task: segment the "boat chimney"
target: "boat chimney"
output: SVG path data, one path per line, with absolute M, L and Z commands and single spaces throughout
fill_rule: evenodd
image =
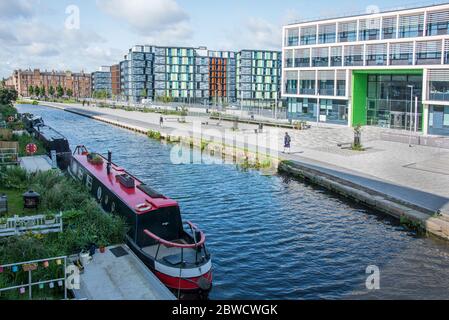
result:
M 108 155 L 107 170 L 107 171 L 108 176 L 111 172 L 112 156 L 112 152 L 110 151 L 108 151 Z

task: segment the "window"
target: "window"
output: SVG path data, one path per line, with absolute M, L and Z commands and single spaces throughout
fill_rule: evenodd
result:
M 346 70 L 337 70 L 337 76 L 336 74 L 337 82 L 337 96 L 346 96 Z
M 419 37 L 423 36 L 424 22 L 424 14 L 416 14 L 418 15 L 402 16 L 400 17 L 399 26 L 399 38 Z
M 342 47 L 332 47 L 331 50 L 331 66 L 342 66 L 342 60 L 343 62 L 342 55 Z
M 445 55 L 444 62 L 445 64 L 449 64 L 449 40 L 446 40 L 445 43 Z
M 300 94 L 309 95 L 315 95 L 316 73 L 315 71 L 300 71 Z
M 385 17 L 383 18 L 382 27 L 382 39 L 395 39 L 396 37 L 397 17 Z
M 380 18 L 375 18 L 371 19 L 364 19 L 360 20 L 360 22 L 359 41 L 378 40 L 380 39 Z
M 309 27 L 305 27 L 301 28 L 301 45 L 309 45 L 316 44 L 317 40 L 317 26 L 313 26 Z
M 364 62 L 363 61 L 363 49 L 364 49 L 363 45 L 357 45 L 355 46 L 349 46 L 345 48 L 345 57 L 344 62 L 345 60 L 345 66 L 363 66 Z
M 449 101 L 449 70 L 429 70 L 428 79 L 429 77 L 429 100 L 438 101 Z
M 329 24 L 327 25 L 320 25 L 319 28 L 319 42 L 320 44 L 331 43 L 335 43 L 336 41 L 336 24 Z
M 298 72 L 296 71 L 287 71 L 285 75 L 286 80 L 286 84 L 285 91 L 287 94 L 297 94 L 298 92 Z
M 428 65 L 441 64 L 442 44 L 443 43 L 439 40 L 435 41 L 417 42 L 416 53 L 416 64 L 421 65 Z
M 313 48 L 312 53 L 312 66 L 317 67 L 328 67 L 329 65 L 329 48 L 325 47 L 327 48 Z
M 404 43 L 397 43 L 391 44 L 390 51 L 390 64 L 393 65 L 413 65 L 413 42 L 408 42 Z
M 299 44 L 299 28 L 293 28 L 291 29 L 287 29 L 286 32 L 286 46 L 298 46 Z
M 449 10 L 445 10 L 447 11 L 432 12 L 428 13 L 427 24 L 427 35 L 430 36 L 441 35 L 445 35 L 449 34 Z
M 295 50 L 295 67 L 310 67 L 310 61 L 311 63 L 310 56 L 310 49 L 297 49 L 299 50 Z
M 387 65 L 387 44 L 378 44 L 374 45 L 368 45 L 367 48 L 366 64 L 372 66 L 378 66 Z
M 293 50 L 286 50 L 285 53 L 284 59 L 285 67 L 288 68 L 292 68 L 294 66 L 293 63 Z
M 335 75 L 335 70 L 330 70 L 332 71 L 319 71 L 318 74 L 318 85 L 319 93 L 320 95 L 329 96 L 334 96 Z
M 345 22 L 340 24 L 339 27 L 339 42 L 353 42 L 357 40 L 357 21 L 353 21 L 349 22 Z

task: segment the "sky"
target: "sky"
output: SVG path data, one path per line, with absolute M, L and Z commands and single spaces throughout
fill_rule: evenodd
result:
M 299 20 L 365 12 L 374 6 L 381 9 L 398 8 L 411 5 L 410 1 L 402 0 L 314 0 L 138 0 L 0 0 L 0 78 L 6 78 L 16 69 L 64 70 L 93 72 L 103 65 L 111 65 L 119 62 L 133 45 L 140 44 L 190 46 L 205 46 L 214 50 L 263 49 L 281 50 L 282 34 L 282 26 Z M 425 5 L 428 1 L 420 1 L 415 6 Z

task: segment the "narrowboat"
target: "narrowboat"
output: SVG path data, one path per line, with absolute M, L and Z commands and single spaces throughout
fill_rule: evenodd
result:
M 179 296 L 181 295 L 187 299 L 196 298 L 207 298 L 208 294 L 212 287 L 212 269 L 211 256 L 206 248 L 204 233 L 196 226 L 190 222 L 183 223 L 178 203 L 157 192 L 120 167 L 112 162 L 112 155 L 110 151 L 107 158 L 95 153 L 90 153 L 85 146 L 78 146 L 74 151 L 68 173 L 75 179 L 84 184 L 106 212 L 122 216 L 126 221 L 129 227 L 129 231 L 126 237 L 127 244 L 135 253 L 153 272 L 160 280 L 166 286 Z
M 57 166 L 63 171 L 67 169 L 70 163 L 72 154 L 69 144 L 68 140 L 60 133 L 52 128 L 46 125 L 41 117 L 36 117 L 30 114 L 24 114 L 22 117 L 26 130 L 38 140 L 41 141 L 49 157 L 51 157 L 51 152 L 56 151 Z

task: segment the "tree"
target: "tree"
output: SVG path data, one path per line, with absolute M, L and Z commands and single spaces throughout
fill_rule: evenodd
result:
M 56 90 L 57 94 L 57 97 L 60 98 L 64 95 L 64 88 L 60 85 L 59 84 Z
M 67 89 L 66 93 L 69 98 L 71 98 L 73 96 L 73 92 L 72 89 L 68 88 L 70 89 Z
M 48 92 L 51 97 L 53 97 L 55 93 L 55 88 L 52 86 L 50 86 Z
M 45 86 L 42 86 L 40 89 L 40 96 L 45 97 L 46 95 L 46 91 Z
M 34 88 L 31 84 L 28 89 L 28 92 L 30 96 L 33 96 L 34 94 Z
M 13 102 L 17 100 L 18 96 L 18 94 L 16 90 L 14 89 L 10 89 L 2 87 L 0 89 L 0 105 L 12 105 Z
M 34 89 L 34 94 L 39 97 L 40 95 L 40 87 L 36 85 Z

